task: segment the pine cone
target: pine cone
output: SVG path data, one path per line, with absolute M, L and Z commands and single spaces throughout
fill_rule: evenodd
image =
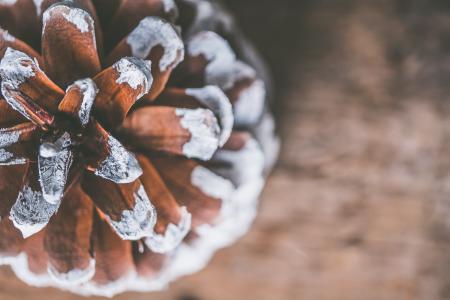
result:
M 229 244 L 246 231 L 253 217 L 264 179 L 276 156 L 277 141 L 273 134 L 273 121 L 267 109 L 265 72 L 256 54 L 235 28 L 233 20 L 217 2 L 198 0 L 112 0 L 36 1 L 26 0 L 0 1 L 0 69 L 1 85 L 0 114 L 0 218 L 0 262 L 10 265 L 19 278 L 32 285 L 60 287 L 81 294 L 111 295 L 128 290 L 146 291 L 159 289 L 175 278 L 202 268 L 215 250 Z

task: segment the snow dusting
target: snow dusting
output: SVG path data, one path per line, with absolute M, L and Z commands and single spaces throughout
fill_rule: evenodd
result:
M 153 233 L 153 229 L 156 223 L 157 217 L 156 211 L 142 185 L 141 185 L 134 195 L 135 199 L 135 207 L 131 210 L 126 210 L 122 212 L 122 215 L 119 221 L 114 221 L 109 219 L 110 224 L 112 225 L 118 235 L 125 240 L 138 240 L 145 237 L 151 236 Z
M 256 80 L 248 87 L 241 92 L 238 99 L 234 105 L 234 112 L 235 116 L 236 124 L 242 126 L 247 126 L 252 125 L 256 123 L 260 120 L 264 110 L 265 101 L 266 97 L 266 91 L 264 82 L 261 80 Z
M 18 142 L 21 132 L 18 130 L 12 131 L 6 128 L 7 129 L 0 129 L 0 165 L 9 165 L 26 164 L 26 158 L 17 157 L 12 153 L 3 148 L 5 148 L 14 144 Z
M 223 146 L 230 136 L 233 128 L 234 120 L 233 111 L 232 106 L 227 96 L 223 93 L 221 89 L 215 86 L 206 86 L 206 87 L 195 89 L 186 89 L 185 93 L 190 96 L 196 98 L 200 103 L 204 105 L 212 111 L 219 119 L 221 127 L 221 132 L 219 142 L 219 146 Z
M 220 129 L 216 119 L 211 111 L 204 109 L 180 109 L 176 109 L 176 115 L 181 118 L 180 122 L 182 127 L 190 132 L 191 136 L 189 141 L 183 145 L 183 154 L 189 158 L 197 158 L 202 160 L 206 160 L 210 159 L 219 146 L 219 141 Z
M 130 34 L 126 40 L 132 51 L 132 55 L 141 59 L 147 59 L 151 51 L 155 46 L 159 45 L 164 48 L 164 53 L 159 62 L 159 68 L 162 73 L 169 68 L 173 68 L 181 62 L 184 58 L 184 44 L 173 26 L 168 22 L 156 17 L 145 17 L 139 24 Z M 167 1 L 164 2 L 173 2 L 173 0 Z
M 191 183 L 202 191 L 206 195 L 210 197 L 227 201 L 234 189 L 233 184 L 228 180 L 214 173 L 208 169 L 202 166 L 198 166 L 191 172 Z
M 49 221 L 51 216 L 56 212 L 59 206 L 50 203 L 45 200 L 41 192 L 33 190 L 30 186 L 24 185 L 22 190 L 19 194 L 16 201 L 11 210 L 10 214 L 10 218 L 13 222 L 14 226 L 20 230 L 24 238 L 26 238 L 38 232 L 46 226 Z
M 12 6 L 13 5 L 18 1 L 16 0 L 0 0 L 0 5 Z
M 87 79 L 83 79 L 75 81 L 73 85 L 69 86 L 66 91 L 66 92 L 75 86 L 79 89 L 83 97 L 82 102 L 79 109 L 78 115 L 81 125 L 85 126 L 88 124 L 92 107 L 95 99 L 98 92 L 98 88 L 93 80 L 89 78 L 85 78 Z
M 0 29 L 2 32 L 2 36 L 3 40 L 7 41 L 8 42 L 14 42 L 16 40 L 15 37 L 10 34 L 7 30 L 2 30 L 0 27 Z
M 66 132 L 54 143 L 45 143 L 40 146 L 38 159 L 39 179 L 42 191 L 43 197 L 46 201 L 52 204 L 59 204 L 62 199 L 73 157 L 72 151 L 67 148 L 71 143 L 70 135 Z
M 36 8 L 36 15 L 39 16 L 41 15 L 42 11 L 42 4 L 44 0 L 33 0 L 34 3 Z
M 159 234 L 155 233 L 145 239 L 145 244 L 153 251 L 157 253 L 166 253 L 171 251 L 175 249 L 182 241 L 189 231 L 191 227 L 191 214 L 187 211 L 186 207 L 181 207 L 181 218 L 178 224 L 179 225 L 171 224 L 168 225 L 164 234 Z
M 117 71 L 119 76 L 116 80 L 117 84 L 128 84 L 131 88 L 136 90 L 139 86 L 143 87 L 143 90 L 137 98 L 139 98 L 149 92 L 151 87 L 153 83 L 153 78 L 151 74 L 151 61 L 144 60 L 133 57 L 126 57 L 121 59 L 112 66 Z
M 13 88 L 16 89 L 29 78 L 35 76 L 35 73 L 32 67 L 35 63 L 29 56 L 22 52 L 8 47 L 3 58 L 0 62 L 0 75 L 2 80 L 2 84 L 6 83 Z
M 126 150 L 122 144 L 113 137 L 109 135 L 108 140 L 109 156 L 100 164 L 98 168 L 95 172 L 96 175 L 120 184 L 125 183 L 130 183 L 134 181 L 142 175 L 142 170 L 135 156 L 131 153 Z
M 205 31 L 207 32 L 201 32 L 192 37 L 192 38 L 188 43 L 188 51 L 190 56 L 198 56 L 202 55 L 208 62 L 205 72 L 205 80 L 208 84 L 217 85 L 224 89 L 230 88 L 234 83 L 234 79 L 230 75 L 226 76 L 222 75 L 229 73 L 230 66 L 231 68 L 236 60 L 236 56 L 226 40 L 213 32 Z
M 57 271 L 54 267 L 48 265 L 48 272 L 51 278 L 57 283 L 63 285 L 78 285 L 86 282 L 90 280 L 94 276 L 95 272 L 95 259 L 90 259 L 88 266 L 84 269 L 73 269 L 66 273 L 61 273 Z

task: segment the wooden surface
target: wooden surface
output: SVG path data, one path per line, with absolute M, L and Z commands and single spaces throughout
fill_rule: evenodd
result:
M 271 63 L 279 89 L 276 108 L 283 144 L 280 161 L 265 190 L 259 215 L 250 233 L 235 245 L 219 252 L 204 271 L 176 282 L 168 291 L 154 294 L 125 294 L 114 299 L 230 300 L 235 299 L 257 300 L 290 299 L 324 300 L 448 299 L 450 295 L 450 136 L 448 79 L 450 74 L 450 62 L 447 45 L 450 34 L 448 4 L 435 1 L 436 6 L 422 5 L 422 1 L 368 1 L 337 1 L 332 5 L 324 1 L 280 1 L 279 7 L 268 0 L 249 0 L 245 1 L 229 1 L 238 12 L 245 29 L 255 40 Z M 5 267 L 0 273 L 0 300 L 37 299 L 54 300 L 83 299 L 57 290 L 28 288 L 13 277 Z

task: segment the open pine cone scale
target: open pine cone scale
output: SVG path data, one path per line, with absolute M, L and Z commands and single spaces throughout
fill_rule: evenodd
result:
M 156 290 L 177 277 L 201 268 L 216 248 L 226 245 L 244 232 L 253 218 L 256 199 L 261 189 L 264 176 L 270 165 L 261 149 L 264 145 L 254 139 L 262 133 L 271 139 L 273 133 L 270 126 L 270 114 L 266 111 L 264 82 L 253 68 L 239 59 L 226 41 L 215 32 L 196 29 L 198 20 L 213 17 L 206 8 L 214 5 L 208 1 L 180 0 L 96 1 L 86 0 L 60 1 L 2 0 L 0 4 L 0 65 L 1 94 L 0 107 L 0 262 L 10 264 L 17 275 L 28 283 L 39 286 L 56 286 L 84 294 L 110 295 L 127 290 Z M 243 227 L 231 234 L 230 227 Z M 181 27 L 175 23 L 179 16 Z M 189 259 L 196 250 L 195 259 Z

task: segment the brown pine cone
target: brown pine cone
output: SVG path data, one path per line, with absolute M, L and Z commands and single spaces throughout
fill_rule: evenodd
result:
M 273 134 L 273 120 L 267 108 L 265 71 L 254 51 L 236 30 L 232 19 L 218 3 L 204 0 L 79 0 L 67 1 L 45 0 L 2 0 L 0 4 L 0 75 L 1 83 L 0 120 L 0 263 L 8 264 L 23 281 L 35 286 L 55 286 L 82 294 L 111 295 L 128 290 L 146 291 L 159 289 L 179 276 L 194 272 L 204 266 L 215 250 L 231 243 L 246 231 L 255 214 L 256 204 L 265 176 L 275 160 L 278 144 Z

